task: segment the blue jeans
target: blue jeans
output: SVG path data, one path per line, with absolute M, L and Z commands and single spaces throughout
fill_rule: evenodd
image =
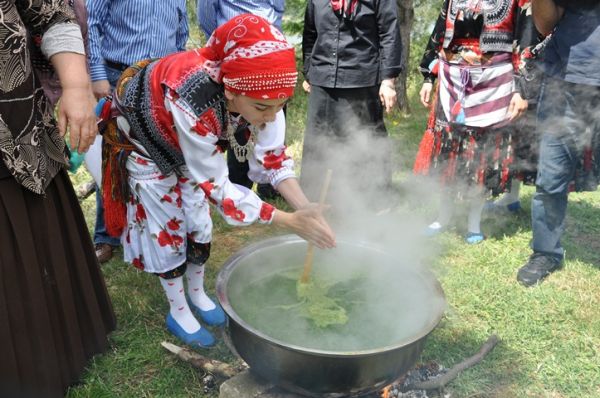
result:
M 96 220 L 94 234 L 94 244 L 109 244 L 112 246 L 120 246 L 120 238 L 111 237 L 107 232 L 104 220 L 104 207 L 101 194 L 99 194 L 100 190 L 96 186 Z M 121 75 L 121 71 L 107 67 L 106 69 L 108 80 L 113 89 Z
M 535 193 L 532 200 L 532 229 L 533 233 L 532 248 L 534 252 L 553 256 L 562 261 L 565 254 L 560 241 L 563 234 L 568 198 L 568 188 L 575 175 L 575 171 L 590 136 L 587 127 L 594 133 L 600 125 L 600 117 L 596 115 L 600 99 L 600 88 L 566 82 L 562 80 L 546 77 L 541 88 L 537 113 L 538 122 L 537 126 L 540 139 L 539 159 Z

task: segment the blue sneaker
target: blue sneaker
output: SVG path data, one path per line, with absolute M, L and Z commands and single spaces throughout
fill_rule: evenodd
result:
M 197 348 L 206 348 L 214 346 L 215 342 L 215 339 L 209 331 L 205 328 L 201 328 L 196 332 L 191 334 L 186 332 L 175 320 L 169 312 L 166 318 L 166 326 L 169 331 L 183 342 L 188 345 Z
M 216 307 L 214 309 L 206 311 L 202 310 L 191 302 L 188 296 L 188 302 L 190 307 L 202 320 L 205 324 L 212 326 L 223 326 L 226 324 L 227 318 L 223 310 L 219 304 L 215 303 Z
M 482 242 L 485 238 L 485 236 L 481 233 L 476 233 L 468 232 L 466 236 L 465 235 L 465 240 L 467 244 L 477 244 Z

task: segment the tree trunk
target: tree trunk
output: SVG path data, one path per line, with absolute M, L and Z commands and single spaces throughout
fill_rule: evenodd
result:
M 410 108 L 407 93 L 407 86 L 410 49 L 410 36 L 414 19 L 414 11 L 413 0 L 397 0 L 398 10 L 398 19 L 400 31 L 402 47 L 402 65 L 404 65 L 404 69 L 398 77 L 397 80 L 398 106 L 403 113 L 410 114 Z

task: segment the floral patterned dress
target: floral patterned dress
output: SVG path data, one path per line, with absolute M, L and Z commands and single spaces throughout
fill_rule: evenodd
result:
M 139 79 L 127 83 L 119 98 L 123 115 L 116 118 L 120 131 L 135 148 L 129 155 L 126 162 L 129 195 L 126 206 L 127 222 L 122 234 L 125 260 L 146 271 L 160 274 L 175 269 L 188 260 L 190 248 L 209 244 L 212 238 L 211 203 L 228 224 L 242 226 L 254 223 L 271 223 L 274 207 L 260 199 L 252 190 L 229 182 L 227 164 L 223 152 L 234 140 L 232 132 L 247 126 L 247 122 L 240 117 L 229 113 L 225 108 L 222 86 L 215 85 L 203 71 L 198 71 L 196 85 L 183 84 L 181 89 L 164 88 L 152 89 L 152 69 L 155 65 L 150 64 L 148 81 L 138 74 Z M 254 182 L 276 185 L 288 178 L 294 178 L 293 161 L 284 151 L 285 120 L 281 110 L 273 122 L 268 123 L 261 129 L 251 127 L 250 145 L 246 148 L 249 165 L 249 176 Z M 128 111 L 130 104 L 139 110 L 147 105 L 144 98 L 154 102 L 158 97 L 160 111 L 156 113 Z M 153 145 L 160 133 L 175 145 Z M 172 158 L 180 158 L 179 163 L 167 163 L 162 155 L 172 152 Z M 215 94 L 209 101 L 195 101 L 213 89 Z M 142 87 L 148 87 L 148 96 L 133 95 Z M 193 85 L 198 95 L 190 96 L 186 90 Z M 146 136 L 141 135 L 139 125 L 143 122 L 146 127 Z M 168 57 L 189 57 L 185 52 Z M 169 127 L 162 131 L 160 125 Z

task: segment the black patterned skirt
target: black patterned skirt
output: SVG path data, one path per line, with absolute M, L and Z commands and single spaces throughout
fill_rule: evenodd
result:
M 513 129 L 509 127 L 490 127 L 486 128 L 466 126 L 447 122 L 444 113 L 436 100 L 436 112 L 431 114 L 427 129 L 421 142 L 415 162 L 414 169 L 415 174 L 430 175 L 438 179 L 441 184 L 450 188 L 459 196 L 464 196 L 465 190 L 472 186 L 481 186 L 493 195 L 501 193 L 510 188 L 511 181 L 514 176 Z
M 89 359 L 95 354 L 106 351 L 108 347 L 107 334 L 115 328 L 115 316 L 82 212 L 66 172 L 62 170 L 48 186 L 45 197 L 28 192 L 11 177 L 0 179 L 0 351 L 2 355 L 0 362 L 0 397 L 62 397 L 69 386 L 79 380 Z

